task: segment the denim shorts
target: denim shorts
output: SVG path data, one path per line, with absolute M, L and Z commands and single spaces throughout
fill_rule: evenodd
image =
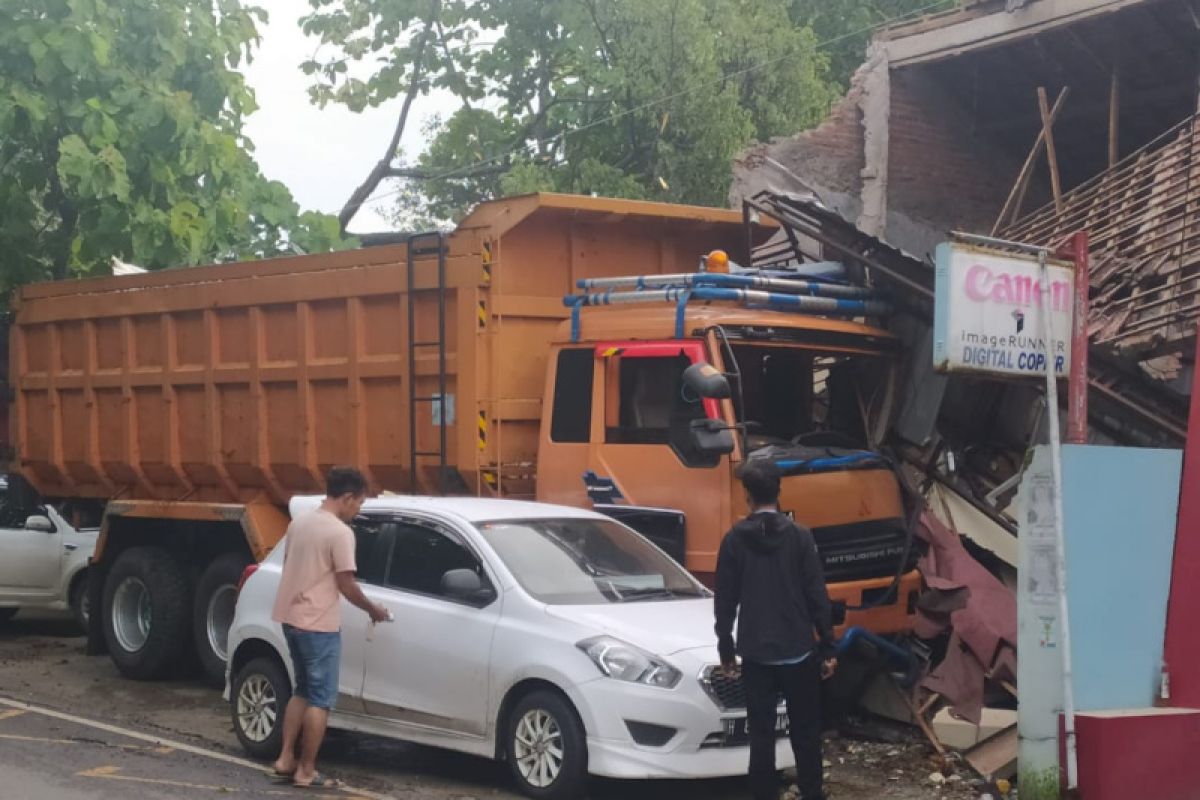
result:
M 293 664 L 295 675 L 294 695 L 304 699 L 313 707 L 330 710 L 334 707 L 338 692 L 341 645 L 340 632 L 316 632 L 299 629 L 284 623 L 283 630 Z

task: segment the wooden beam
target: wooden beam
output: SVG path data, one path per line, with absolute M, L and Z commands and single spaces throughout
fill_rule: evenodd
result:
M 1045 88 L 1038 87 L 1038 100 L 1050 173 L 1052 189 L 1056 210 L 1060 215 L 1064 210 L 1061 184 L 1053 135 L 1053 121 L 1050 115 L 1049 105 Z
M 1040 155 L 1045 142 L 1045 128 L 1039 134 L 1028 156 L 1019 173 L 1016 181 L 1003 207 L 991 232 L 992 237 L 996 235 L 1005 224 L 1009 224 L 1017 218 L 1037 159 Z M 1057 118 L 1069 93 L 1069 87 L 1064 87 L 1060 92 L 1051 111 L 1051 124 Z
M 1108 160 L 1108 165 L 1110 169 L 1119 162 L 1119 135 L 1120 75 L 1118 69 L 1114 67 L 1111 73 L 1110 86 L 1109 117 Z

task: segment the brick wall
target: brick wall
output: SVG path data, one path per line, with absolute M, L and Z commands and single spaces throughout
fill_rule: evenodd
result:
M 989 231 L 1012 187 L 1022 162 L 1006 150 L 974 132 L 970 114 L 939 86 L 928 70 L 915 67 L 892 71 L 889 140 L 888 206 L 890 214 L 903 216 L 941 230 L 960 229 L 985 233 Z M 986 102 L 986 92 L 980 92 L 979 101 Z
M 858 106 L 861 90 L 857 75 L 847 95 L 834 106 L 829 116 L 815 129 L 767 143 L 757 143 L 739 155 L 734 162 L 734 177 L 730 192 L 731 205 L 738 208 L 743 197 L 749 197 L 764 189 L 786 192 L 812 192 L 848 219 L 855 220 L 859 212 L 863 161 L 861 114 Z

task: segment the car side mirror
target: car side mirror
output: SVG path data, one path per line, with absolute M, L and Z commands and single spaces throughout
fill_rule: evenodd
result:
M 707 399 L 728 399 L 731 395 L 730 385 L 727 378 L 710 364 L 704 363 L 697 363 L 686 368 L 682 375 L 683 383 L 700 397 Z
M 733 432 L 730 427 L 720 420 L 706 418 L 692 421 L 689 426 L 689 430 L 692 443 L 695 449 L 702 453 L 722 455 L 732 453 L 735 443 Z
M 28 517 L 25 523 L 25 529 L 32 531 L 47 533 L 52 533 L 56 532 L 56 528 L 48 516 L 44 515 L 33 515 Z
M 492 588 L 485 586 L 479 575 L 473 570 L 464 568 L 447 571 L 441 578 L 441 587 L 444 594 L 455 599 L 477 605 L 486 605 L 496 598 L 496 593 Z

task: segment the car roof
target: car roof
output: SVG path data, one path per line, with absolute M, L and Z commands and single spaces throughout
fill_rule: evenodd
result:
M 397 512 L 413 511 L 456 516 L 469 522 L 477 522 L 518 519 L 575 518 L 608 519 L 598 513 L 575 507 L 525 501 L 468 497 L 438 497 L 386 494 L 378 497 L 368 498 L 363 505 L 362 513 Z M 289 505 L 291 516 L 316 508 L 322 500 L 323 496 L 300 496 L 292 499 Z

